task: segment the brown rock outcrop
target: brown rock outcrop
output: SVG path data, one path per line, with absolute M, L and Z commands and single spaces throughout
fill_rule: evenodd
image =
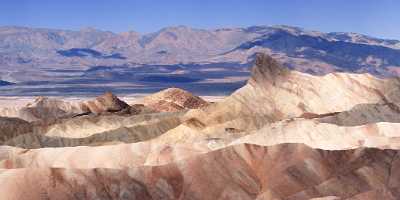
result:
M 108 112 L 115 112 L 120 111 L 129 107 L 129 105 L 121 100 L 110 92 L 108 92 L 103 95 L 98 97 L 94 100 L 92 100 L 81 103 L 81 106 L 82 110 L 92 113 L 99 114 L 99 113 Z
M 195 109 L 204 107 L 210 104 L 201 98 L 190 93 L 184 90 L 177 88 L 169 88 L 159 92 L 146 97 L 142 100 L 143 104 L 160 112 L 173 112 L 180 111 L 184 109 Z

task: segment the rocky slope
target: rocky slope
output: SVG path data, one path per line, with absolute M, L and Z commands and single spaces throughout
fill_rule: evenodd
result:
M 153 102 L 165 101 L 175 105 L 162 111 L 169 111 L 179 106 L 179 112 L 147 112 L 130 113 L 110 112 L 65 118 L 48 127 L 34 123 L 34 129 L 47 131 L 11 135 L 0 149 L 0 199 L 272 199 L 276 200 L 321 199 L 375 200 L 382 199 L 400 199 L 399 180 L 400 116 L 400 79 L 384 79 L 365 74 L 332 73 L 324 76 L 317 76 L 290 70 L 268 55 L 258 54 L 252 70 L 252 76 L 246 85 L 222 101 L 211 104 L 205 103 L 199 98 L 178 89 L 171 89 L 146 97 L 142 101 L 154 106 Z M 103 98 L 116 100 L 110 95 L 106 95 L 94 105 L 111 106 Z M 12 120 L 28 126 L 30 122 Z M 124 104 L 117 103 L 121 109 Z

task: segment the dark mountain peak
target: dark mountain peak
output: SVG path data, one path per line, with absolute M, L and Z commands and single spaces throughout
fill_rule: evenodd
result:
M 258 83 L 261 83 L 265 81 L 271 82 L 269 81 L 275 82 L 275 80 L 287 75 L 290 71 L 289 69 L 270 56 L 264 53 L 257 53 L 254 65 L 251 71 L 251 79 Z

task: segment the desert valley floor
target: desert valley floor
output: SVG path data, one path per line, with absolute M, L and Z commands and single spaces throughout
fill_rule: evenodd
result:
M 154 94 L 118 97 L 110 92 L 95 98 L 53 97 L 0 97 L 0 199 L 25 200 L 62 199 L 198 199 L 215 200 L 219 199 L 296 200 L 310 199 L 319 200 L 397 200 L 400 196 L 400 78 L 378 78 L 368 74 L 357 74 L 336 72 L 318 76 L 290 70 L 266 54 L 258 54 L 251 70 L 251 76 L 245 85 L 228 96 L 200 97 L 178 88 L 170 88 Z

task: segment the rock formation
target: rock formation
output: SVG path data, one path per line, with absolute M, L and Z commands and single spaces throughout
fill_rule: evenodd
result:
M 199 97 L 192 94 L 184 90 L 177 88 L 169 88 L 164 90 L 146 97 L 142 100 L 143 104 L 157 111 L 162 112 L 173 112 L 180 111 L 186 109 L 195 109 L 204 107 L 208 105 L 208 102 Z
M 85 102 L 81 104 L 82 111 L 83 110 L 84 110 L 88 112 L 97 114 L 105 112 L 115 112 L 120 111 L 124 109 L 126 109 L 130 106 L 128 104 L 122 101 L 110 92 L 108 92 L 103 95 L 98 97 L 94 100 Z
M 63 118 L 70 118 L 78 115 L 95 114 L 99 114 L 109 112 L 116 112 L 121 111 L 126 109 L 129 110 L 130 106 L 126 103 L 121 100 L 111 93 L 108 92 L 103 95 L 95 98 L 94 100 L 80 101 L 66 101 L 54 98 L 42 97 L 37 97 L 32 103 L 28 103 L 26 106 L 20 107 L 8 107 L 0 109 L 0 116 L 11 117 L 15 117 L 23 119 L 27 121 L 46 121 L 58 119 Z

